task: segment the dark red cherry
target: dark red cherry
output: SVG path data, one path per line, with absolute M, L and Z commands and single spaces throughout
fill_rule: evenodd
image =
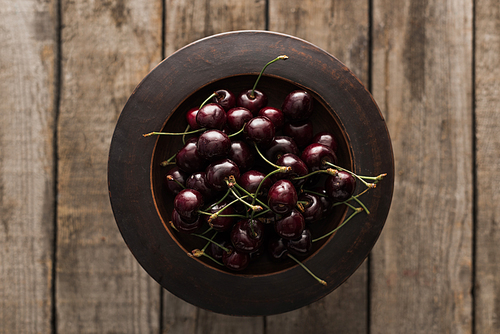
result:
M 219 245 L 226 248 L 229 244 L 229 240 L 226 240 L 223 236 L 222 238 L 220 232 L 214 239 L 215 243 L 210 243 L 209 247 L 208 248 L 208 253 L 215 259 L 219 261 L 222 261 L 222 259 L 224 251 Z
M 332 133 L 326 132 L 319 132 L 313 137 L 312 142 L 313 143 L 317 143 L 322 144 L 330 148 L 336 153 L 337 151 L 338 146 L 337 142 L 335 138 Z
M 312 121 L 308 120 L 306 121 L 289 123 L 288 121 L 283 127 L 283 134 L 292 138 L 300 149 L 310 144 L 313 137 L 313 126 Z
M 180 170 L 178 166 L 175 166 L 169 170 L 165 176 L 164 182 L 169 191 L 174 194 L 178 194 L 180 191 L 184 189 L 184 188 L 179 185 L 179 183 L 183 185 L 185 185 L 186 179 L 188 178 L 189 174 L 185 173 L 184 171 Z M 170 175 L 174 179 L 168 179 Z
M 201 219 L 199 215 L 193 220 L 186 220 L 174 209 L 172 212 L 171 220 L 173 225 L 178 231 L 186 233 L 191 233 L 195 232 L 200 229 L 203 224 L 203 220 Z
M 201 170 L 205 168 L 207 164 L 206 160 L 200 155 L 197 146 L 197 142 L 196 138 L 193 138 L 187 142 L 176 155 L 176 163 L 179 168 L 188 173 L 192 173 Z
M 285 122 L 285 118 L 281 110 L 280 110 L 276 108 L 267 106 L 259 110 L 258 115 L 259 116 L 263 116 L 267 117 L 272 121 L 274 125 L 276 130 L 281 129 L 283 126 Z
M 234 176 L 237 183 L 240 176 L 240 172 L 238 166 L 231 160 L 227 159 L 223 159 L 215 162 L 209 165 L 206 169 L 206 178 L 209 186 L 218 191 L 222 190 L 227 189 L 227 185 L 226 180 L 228 180 L 230 176 Z
M 208 160 L 212 160 L 226 156 L 226 155 L 229 150 L 231 145 L 231 141 L 227 135 L 221 131 L 217 130 L 207 130 L 200 135 L 198 141 L 198 152 L 200 156 Z
M 250 193 L 255 193 L 261 182 L 264 180 L 264 182 L 261 187 L 259 191 L 260 192 L 265 194 L 272 185 L 271 177 L 265 179 L 265 175 L 259 171 L 255 170 L 250 170 L 241 175 L 238 184 Z
M 215 91 L 216 96 L 211 100 L 223 107 L 224 110 L 227 111 L 236 106 L 236 98 L 235 94 L 228 90 L 222 89 Z
M 230 238 L 232 243 L 236 250 L 241 252 L 250 253 L 258 250 L 262 244 L 264 239 L 264 228 L 263 224 L 259 221 L 255 219 L 244 219 L 237 222 L 233 227 L 230 234 Z
M 233 226 L 235 219 L 234 217 L 223 217 L 219 216 L 214 219 L 210 219 L 210 216 L 204 215 L 205 220 L 208 224 L 210 226 L 215 230 L 220 232 L 227 231 Z M 235 210 L 232 206 L 228 206 L 228 201 L 224 201 L 214 205 L 213 204 L 207 212 L 214 214 L 223 209 L 219 214 L 224 215 L 231 215 L 235 214 Z
M 255 90 L 253 96 L 251 95 L 253 90 L 249 89 L 243 91 L 238 95 L 236 105 L 242 107 L 243 107 L 251 111 L 253 115 L 257 115 L 258 111 L 266 106 L 267 106 L 268 100 L 267 95 L 260 91 Z
M 186 118 L 187 122 L 190 127 L 191 130 L 196 130 L 201 128 L 198 124 L 196 120 L 196 118 L 199 108 L 195 107 L 196 108 L 191 108 L 186 114 Z
M 224 251 L 222 259 L 224 265 L 229 269 L 236 271 L 240 271 L 246 269 L 250 261 L 250 257 L 248 253 L 245 253 L 235 250 L 233 246 L 228 245 L 224 247 L 228 248 L 228 252 Z
M 299 239 L 293 240 L 289 240 L 287 244 L 287 247 L 290 253 L 300 256 L 307 255 L 310 251 L 312 247 L 312 236 L 310 231 L 306 227 L 302 232 Z
M 279 158 L 275 163 L 279 166 L 291 167 L 291 171 L 284 173 L 279 173 L 275 174 L 275 179 L 292 179 L 295 177 L 304 176 L 308 174 L 309 172 L 307 165 L 297 156 L 291 153 L 286 153 Z M 303 184 L 307 179 L 301 179 L 299 180 L 293 180 L 292 182 L 298 185 Z
M 288 252 L 287 245 L 287 240 L 282 238 L 276 238 L 276 237 L 270 239 L 267 244 L 267 248 L 268 252 L 269 255 L 272 260 L 282 260 L 287 257 Z
M 204 204 L 203 196 L 197 190 L 191 189 L 184 189 L 177 194 L 174 199 L 174 208 L 179 215 L 187 222 L 191 222 L 197 219 L 199 214 L 198 211 Z
M 323 218 L 323 208 L 321 200 L 319 198 L 320 196 L 310 193 L 305 192 L 300 194 L 298 200 L 302 202 L 306 202 L 306 204 L 302 203 L 301 206 L 304 210 L 301 210 L 303 216 L 306 223 L 312 223 L 317 221 Z
M 235 131 L 239 131 L 243 126 L 246 123 L 251 119 L 253 118 L 253 114 L 247 109 L 243 107 L 236 107 L 227 111 L 227 121 L 226 119 L 227 124 L 231 130 Z
M 292 240 L 300 238 L 303 231 L 305 227 L 305 220 L 302 214 L 297 210 L 293 209 L 289 214 L 285 215 L 280 219 L 275 222 L 275 230 L 278 235 L 283 238 L 290 240 Z
M 339 171 L 336 175 L 329 175 L 325 181 L 325 189 L 328 196 L 333 200 L 337 202 L 341 202 L 346 200 L 350 198 L 354 193 L 356 185 L 356 181 L 354 176 L 347 172 L 343 171 Z
M 324 187 L 317 187 L 312 190 L 315 192 L 322 195 L 323 196 L 318 196 L 318 198 L 322 204 L 323 213 L 322 216 L 323 218 L 328 216 L 331 212 L 333 208 L 333 205 L 334 201 L 328 196 Z
M 278 214 L 286 214 L 295 208 L 298 198 L 297 193 L 294 186 L 290 181 L 285 179 L 282 179 L 277 181 L 273 184 L 269 190 L 268 195 L 268 205 L 272 211 Z
M 330 166 L 324 163 L 329 162 L 335 164 L 337 163 L 337 158 L 334 152 L 328 147 L 324 145 L 317 143 L 313 143 L 306 147 L 302 152 L 301 159 L 305 162 L 308 167 L 310 171 L 315 171 L 321 169 L 326 169 Z
M 255 157 L 252 149 L 243 141 L 232 141 L 230 149 L 228 153 L 228 158 L 236 163 L 241 171 L 247 170 L 251 168 L 255 161 Z
M 227 119 L 226 113 L 223 107 L 216 103 L 208 103 L 201 108 L 197 113 L 196 120 L 198 124 L 201 128 L 214 129 L 222 130 L 226 124 L 226 117 Z
M 247 122 L 244 128 L 244 132 L 248 139 L 258 144 L 263 143 L 270 143 L 275 135 L 275 129 L 274 125 L 268 117 L 262 116 L 258 116 L 253 118 Z
M 287 136 L 275 136 L 271 143 L 267 147 L 265 153 L 266 158 L 272 162 L 277 162 L 278 158 L 287 153 L 291 153 L 298 156 L 299 152 L 298 147 L 292 138 Z
M 216 192 L 211 188 L 210 188 L 206 179 L 206 173 L 202 171 L 200 172 L 196 172 L 189 176 L 186 180 L 185 184 L 186 188 L 194 189 L 200 192 L 203 197 L 205 202 L 210 199 L 214 196 Z
M 313 98 L 309 92 L 301 90 L 297 90 L 288 94 L 283 103 L 281 109 L 286 118 L 292 121 L 299 121 L 307 119 L 311 114 L 313 110 Z

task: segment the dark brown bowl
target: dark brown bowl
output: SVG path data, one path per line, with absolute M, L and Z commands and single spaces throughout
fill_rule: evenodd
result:
M 144 269 L 167 290 L 194 305 L 220 313 L 235 315 L 267 315 L 285 312 L 307 305 L 325 296 L 339 286 L 360 266 L 378 239 L 388 214 L 393 192 L 394 172 L 392 147 L 384 119 L 370 94 L 349 69 L 325 51 L 303 40 L 283 34 L 263 31 L 239 31 L 215 35 L 195 42 L 181 49 L 160 63 L 136 88 L 121 113 L 112 140 L 109 157 L 108 176 L 110 199 L 117 224 L 127 245 Z M 278 264 L 262 257 L 242 272 L 231 272 L 204 258 L 192 258 L 187 255 L 193 249 L 203 247 L 205 242 L 188 235 L 180 234 L 169 226 L 174 197 L 166 191 L 162 181 L 169 167 L 161 167 L 160 163 L 175 154 L 182 145 L 181 137 L 160 136 L 143 138 L 142 134 L 154 131 L 182 132 L 186 128 L 185 112 L 192 107 L 197 106 L 216 89 L 228 89 L 236 93 L 251 88 L 264 63 L 282 54 L 288 55 L 289 60 L 279 62 L 267 68 L 258 88 L 269 95 L 269 105 L 279 108 L 287 93 L 299 88 L 308 90 L 315 98 L 315 109 L 312 117 L 314 132 L 329 131 L 334 133 L 339 143 L 338 157 L 340 165 L 362 175 L 388 174 L 386 178 L 361 198 L 371 214 L 359 214 L 332 236 L 315 243 L 312 253 L 301 261 L 318 276 L 327 281 L 327 287 L 319 284 L 299 266 L 290 260 Z M 329 218 L 311 226 L 313 235 L 319 236 L 333 229 L 350 213 L 345 206 L 338 206 Z

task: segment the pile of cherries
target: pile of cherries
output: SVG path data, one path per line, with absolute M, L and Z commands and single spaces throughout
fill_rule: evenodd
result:
M 185 133 L 172 133 L 154 132 L 146 134 L 183 135 L 184 146 L 168 160 L 163 162 L 164 166 L 175 165 L 166 172 L 165 185 L 175 196 L 170 225 L 180 233 L 188 233 L 208 241 L 204 248 L 193 250 L 191 256 L 206 256 L 217 263 L 235 271 L 244 270 L 254 259 L 266 253 L 273 260 L 291 258 L 323 284 L 327 284 L 312 274 L 295 256 L 302 257 L 309 253 L 314 242 L 332 234 L 356 214 L 363 210 L 369 213 L 358 197 L 384 177 L 361 177 L 337 165 L 337 142 L 333 133 L 325 132 L 314 133 L 310 117 L 314 109 L 314 97 L 306 90 L 294 90 L 287 95 L 280 108 L 268 106 L 268 99 L 265 93 L 255 89 L 262 73 L 269 64 L 288 57 L 281 56 L 266 64 L 252 89 L 246 90 L 237 95 L 228 90 L 220 89 L 213 94 L 199 107 L 190 109 L 186 114 L 188 126 Z M 346 204 L 355 211 L 340 226 L 325 235 L 313 239 L 309 226 L 327 217 L 335 205 Z M 357 179 L 365 184 L 367 188 L 358 195 L 354 195 Z M 351 201 L 358 203 L 360 207 L 352 206 Z

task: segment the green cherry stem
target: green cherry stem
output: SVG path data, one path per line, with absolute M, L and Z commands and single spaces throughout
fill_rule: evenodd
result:
M 171 175 L 167 175 L 166 177 L 169 181 L 173 181 L 179 185 L 181 187 L 183 188 L 181 189 L 186 189 L 186 188 L 183 184 L 178 181 Z
M 266 68 L 273 63 L 279 60 L 284 60 L 288 59 L 288 56 L 284 55 L 281 55 L 276 58 L 268 62 L 262 69 L 254 85 L 250 94 L 250 98 L 255 98 L 255 96 L 254 92 L 261 77 Z
M 311 175 L 323 173 L 324 174 L 335 175 L 339 172 L 336 170 L 331 168 L 327 168 L 329 169 L 323 170 L 324 169 L 317 170 L 302 176 L 292 178 L 292 180 L 299 180 L 307 178 L 311 176 Z
M 300 191 L 307 193 L 313 194 L 318 196 L 327 197 L 329 197 L 325 194 L 324 194 L 310 190 L 304 189 L 303 189 Z
M 227 248 L 212 240 L 212 239 L 200 234 L 191 233 L 193 234 L 190 234 L 199 237 L 212 243 L 216 245 L 222 249 L 227 252 L 230 251 Z
M 323 280 L 318 277 L 307 268 L 304 264 L 294 257 L 291 254 L 287 253 L 288 257 L 290 258 L 298 264 L 308 273 L 314 278 L 321 284 L 325 286 L 328 284 Z
M 243 124 L 242 128 L 236 132 L 229 135 L 227 136 L 230 138 L 238 135 L 244 131 L 244 128 L 246 124 L 247 123 Z
M 188 132 L 190 128 L 190 125 L 188 124 L 183 135 L 182 136 L 182 140 L 183 144 L 185 144 L 185 140 L 186 132 Z
M 257 152 L 262 159 L 267 163 L 272 166 L 276 168 L 281 168 L 281 166 L 279 166 L 271 162 L 266 158 L 264 156 L 260 151 L 257 144 L 254 141 L 254 146 Z
M 336 228 L 322 236 L 312 240 L 312 242 L 315 242 L 327 237 L 331 235 L 341 228 L 343 226 L 357 214 L 364 210 L 361 208 L 356 208 L 353 213 L 338 226 Z
M 181 133 L 160 132 L 152 132 L 144 134 L 143 133 L 143 137 L 148 137 L 154 135 L 185 135 L 192 134 L 205 131 L 206 129 L 207 128 L 202 128 L 200 129 L 194 130 Z
M 218 96 L 217 93 L 213 92 L 215 93 L 213 93 L 204 101 L 203 102 L 200 106 L 199 109 L 200 109 L 206 104 L 214 97 L 217 97 Z
M 269 209 L 269 207 L 263 202 L 257 198 L 257 193 L 253 194 L 249 192 L 238 184 L 236 183 L 235 182 L 235 187 L 239 188 L 238 189 L 246 194 L 251 197 L 255 199 L 256 201 L 267 209 Z
M 257 206 L 253 204 L 251 204 L 247 202 L 242 198 L 244 197 L 240 197 L 237 193 L 233 188 L 230 188 L 231 191 L 236 198 L 249 207 L 253 211 L 261 211 L 264 209 L 260 206 Z M 248 196 L 243 196 L 246 197 Z
M 175 154 L 168 159 L 160 163 L 160 166 L 165 167 L 169 165 L 175 164 L 176 163 L 175 161 L 173 162 L 171 161 L 175 159 L 177 154 Z

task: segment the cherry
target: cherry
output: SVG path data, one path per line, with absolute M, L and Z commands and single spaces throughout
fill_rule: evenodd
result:
M 179 168 L 184 171 L 188 173 L 192 173 L 196 171 L 201 170 L 207 165 L 206 161 L 199 153 L 197 144 L 198 138 L 191 138 L 181 149 L 176 156 L 176 163 Z
M 274 237 L 269 240 L 267 246 L 268 253 L 269 255 L 272 260 L 282 260 L 287 257 L 288 252 L 287 245 L 287 241 L 286 239 Z
M 231 130 L 236 131 L 240 130 L 246 122 L 247 122 L 254 117 L 251 111 L 246 108 L 242 107 L 236 107 L 227 111 L 227 124 Z
M 234 176 L 237 183 L 240 176 L 240 172 L 238 167 L 232 160 L 226 159 L 221 159 L 209 165 L 206 169 L 206 178 L 209 186 L 214 189 L 218 191 L 222 190 L 227 189 L 227 185 L 226 180 L 228 180 L 230 176 Z
M 210 227 L 217 231 L 223 232 L 229 230 L 233 225 L 235 218 L 233 217 L 224 217 L 218 216 L 214 219 L 211 219 L 211 216 L 205 215 L 205 219 Z M 235 210 L 232 206 L 228 206 L 228 201 L 222 201 L 222 202 L 211 206 L 207 212 L 214 214 L 218 212 L 221 215 L 231 215 L 235 214 Z M 219 211 L 222 209 L 223 209 L 220 213 Z
M 238 184 L 243 188 L 250 193 L 255 193 L 260 183 L 265 180 L 260 189 L 260 192 L 266 193 L 268 189 L 272 186 L 272 182 L 270 178 L 267 178 L 264 180 L 265 175 L 257 170 L 250 170 L 241 175 Z
M 198 152 L 200 156 L 206 159 L 213 160 L 217 158 L 220 158 L 225 156 L 229 150 L 231 145 L 231 141 L 227 135 L 221 131 L 217 130 L 207 130 L 200 135 L 198 141 Z
M 280 237 L 290 240 L 292 240 L 300 238 L 303 231 L 305 227 L 305 220 L 302 214 L 297 210 L 293 209 L 289 214 L 276 221 L 274 225 L 275 226 L 275 230 Z
M 201 128 L 198 124 L 196 120 L 196 118 L 199 108 L 195 107 L 196 108 L 191 108 L 186 114 L 186 119 L 189 126 L 191 130 L 197 130 Z
M 227 111 L 236 106 L 236 97 L 231 91 L 223 89 L 222 89 L 215 91 L 215 95 L 212 99 L 212 101 L 218 104 L 223 107 L 224 110 Z
M 330 148 L 336 153 L 337 151 L 338 146 L 337 142 L 335 138 L 332 133 L 326 132 L 318 132 L 313 138 L 311 142 L 313 143 L 317 143 L 322 144 Z
M 353 194 L 355 190 L 356 184 L 356 180 L 354 176 L 347 172 L 343 171 L 339 171 L 336 175 L 329 175 L 325 181 L 325 189 L 328 196 L 333 200 L 337 202 L 341 202 L 346 200 L 350 198 Z
M 203 197 L 205 202 L 214 196 L 215 192 L 214 190 L 209 187 L 206 177 L 206 173 L 202 171 L 200 172 L 196 172 L 191 175 L 186 179 L 185 184 L 186 188 L 194 189 L 198 191 L 202 194 Z
M 311 141 L 313 137 L 313 123 L 309 120 L 299 122 L 292 122 L 294 123 L 287 122 L 283 127 L 283 134 L 292 138 L 295 142 L 299 148 L 307 146 Z
M 319 187 L 319 186 L 313 189 L 313 191 L 317 193 L 323 195 L 321 196 L 318 195 L 318 198 L 322 205 L 322 217 L 327 217 L 331 212 L 333 208 L 333 200 L 328 196 L 324 187 Z
M 203 205 L 204 203 L 203 197 L 199 191 L 192 189 L 184 189 L 175 196 L 174 201 L 174 208 L 179 215 L 180 215 L 182 219 L 188 222 L 192 222 L 198 219 L 199 214 L 198 211 Z
M 214 129 L 222 130 L 225 126 L 227 117 L 225 111 L 223 107 L 216 103 L 208 103 L 201 108 L 197 113 L 196 117 L 196 121 L 201 128 Z
M 279 158 L 275 163 L 280 166 L 290 167 L 291 171 L 284 173 L 275 173 L 275 179 L 291 179 L 295 177 L 306 176 L 309 172 L 307 165 L 297 156 L 291 153 L 286 153 Z M 303 184 L 307 179 L 301 179 L 293 182 L 298 185 Z
M 174 194 L 178 194 L 180 191 L 184 189 L 181 185 L 186 185 L 185 184 L 186 180 L 187 179 L 189 175 L 183 171 L 178 168 L 180 167 L 176 166 L 172 168 L 171 168 L 165 176 L 164 181 L 165 184 L 169 190 L 171 192 Z M 169 177 L 170 175 L 172 178 L 171 180 Z
M 290 181 L 285 179 L 282 179 L 277 181 L 273 184 L 269 190 L 268 195 L 268 205 L 272 211 L 278 214 L 286 214 L 290 212 L 296 205 L 298 198 L 297 193 L 294 186 Z
M 299 121 L 307 119 L 311 114 L 313 110 L 313 97 L 306 91 L 301 90 L 297 90 L 288 94 L 285 99 L 281 107 L 282 111 L 286 118 L 292 121 Z
M 268 117 L 262 116 L 258 116 L 253 118 L 247 122 L 244 128 L 244 132 L 248 138 L 250 140 L 258 144 L 263 143 L 270 143 L 275 135 L 275 129 L 274 125 Z
M 230 242 L 223 237 L 220 237 L 220 233 L 215 238 L 215 244 L 214 242 L 210 243 L 209 247 L 208 248 L 208 252 L 213 258 L 217 260 L 222 261 L 224 250 L 220 247 L 218 246 L 220 245 L 225 248 L 227 248 L 229 243 Z
M 304 192 L 300 194 L 298 200 L 308 204 L 302 204 L 303 209 L 302 214 L 306 223 L 312 223 L 317 221 L 323 218 L 323 206 L 319 196 L 311 193 Z
M 250 169 L 253 165 L 255 161 L 255 157 L 253 152 L 251 148 L 243 141 L 232 141 L 230 149 L 228 153 L 228 158 L 236 163 L 241 171 Z
M 267 117 L 272 121 L 274 125 L 277 130 L 282 128 L 285 122 L 285 118 L 282 111 L 276 108 L 267 106 L 259 110 L 259 111 L 257 115 L 259 116 L 263 116 Z
M 306 228 L 302 232 L 299 239 L 293 240 L 289 240 L 287 244 L 287 249 L 288 247 L 289 252 L 299 256 L 306 255 L 309 253 L 312 247 L 312 236 L 310 230 Z
M 307 165 L 310 171 L 315 171 L 321 169 L 325 169 L 329 166 L 324 162 L 329 162 L 335 164 L 337 163 L 337 158 L 334 152 L 328 147 L 322 144 L 317 143 L 313 143 L 308 146 L 304 149 L 302 153 L 301 158 Z
M 248 89 L 243 91 L 238 95 L 237 100 L 237 106 L 243 107 L 249 110 L 255 116 L 258 112 L 258 111 L 267 105 L 268 101 L 267 95 L 260 91 Z
M 291 137 L 285 136 L 275 136 L 271 143 L 267 147 L 265 154 L 266 158 L 272 162 L 276 162 L 279 157 L 287 153 L 291 153 L 297 155 L 299 152 L 298 148 L 295 142 Z
M 174 209 L 172 212 L 171 220 L 174 227 L 179 231 L 186 233 L 192 233 L 198 230 L 202 226 L 203 222 L 199 215 L 193 220 L 186 220 Z
M 228 248 L 228 252 L 224 251 L 222 259 L 225 266 L 230 269 L 236 271 L 240 271 L 245 269 L 248 265 L 250 261 L 250 257 L 248 253 L 245 253 L 235 250 L 233 246 L 229 245 L 224 247 Z
M 242 219 L 235 224 L 232 229 L 230 234 L 230 238 L 233 245 L 235 249 L 241 252 L 249 253 L 257 251 L 263 243 L 264 233 L 264 228 L 263 224 L 259 221 L 255 219 Z

